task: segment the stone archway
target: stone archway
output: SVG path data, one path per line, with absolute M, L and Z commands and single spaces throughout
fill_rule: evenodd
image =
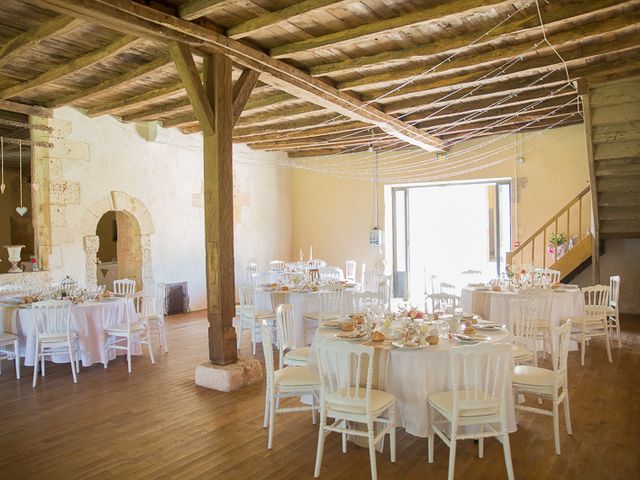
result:
M 97 283 L 97 254 L 99 247 L 99 238 L 96 234 L 96 228 L 99 220 L 105 213 L 112 211 L 125 213 L 131 218 L 136 221 L 139 228 L 139 234 L 136 232 L 131 241 L 139 242 L 141 270 L 142 289 L 149 292 L 153 292 L 154 284 L 151 257 L 151 248 L 150 235 L 155 232 L 151 216 L 145 205 L 138 199 L 124 192 L 112 191 L 109 197 L 104 198 L 94 203 L 83 215 L 80 226 L 85 254 L 85 279 L 87 288 L 94 288 Z

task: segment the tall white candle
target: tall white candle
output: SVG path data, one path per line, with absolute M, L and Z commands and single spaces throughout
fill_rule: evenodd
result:
M 313 259 L 312 246 L 311 244 L 310 249 L 310 253 L 309 255 L 311 261 Z
M 299 259 L 301 262 L 303 259 L 303 253 L 302 248 L 300 248 Z

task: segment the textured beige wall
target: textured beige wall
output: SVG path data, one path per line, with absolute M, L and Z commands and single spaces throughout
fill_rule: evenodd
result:
M 524 240 L 578 193 L 587 186 L 588 174 L 584 128 L 580 125 L 545 131 L 541 134 L 512 135 L 489 144 L 487 138 L 464 142 L 453 148 L 449 154 L 469 151 L 468 155 L 486 155 L 481 164 L 500 163 L 478 171 L 442 178 L 432 172 L 423 175 L 426 182 L 439 183 L 450 181 L 490 179 L 511 179 L 515 187 L 517 177 L 517 204 L 512 203 L 513 229 L 517 225 L 517 237 Z M 322 257 L 331 263 L 342 266 L 349 257 L 371 265 L 380 257 L 378 248 L 368 246 L 368 232 L 372 226 L 372 201 L 371 182 L 367 180 L 354 180 L 306 170 L 293 170 L 293 226 L 292 257 L 296 258 L 300 247 L 308 250 L 309 244 L 313 243 L 315 256 Z M 384 185 L 379 185 L 379 226 L 384 229 Z M 345 158 L 345 162 L 363 159 L 367 155 L 353 155 Z M 399 184 L 396 178 L 382 177 L 385 184 Z M 516 157 L 521 155 L 525 160 L 524 164 L 516 164 Z M 381 165 L 385 162 L 385 155 L 381 155 Z M 460 155 L 456 160 L 464 159 L 466 155 Z M 478 164 L 469 164 L 465 168 L 474 167 Z M 425 159 L 430 160 L 434 155 L 427 155 Z M 522 148 L 515 144 L 522 141 Z

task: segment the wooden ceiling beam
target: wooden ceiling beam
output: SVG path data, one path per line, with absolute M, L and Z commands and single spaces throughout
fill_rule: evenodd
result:
M 258 80 L 260 73 L 253 70 L 247 69 L 244 70 L 239 78 L 233 86 L 233 111 L 232 115 L 233 125 L 237 124 L 237 123 Z
M 61 96 L 47 103 L 47 107 L 54 108 L 66 105 L 73 104 L 79 101 L 83 101 L 97 95 L 103 94 L 153 73 L 163 68 L 172 63 L 170 56 L 166 55 L 131 69 L 124 73 L 103 81 L 91 87 L 80 89 L 70 94 Z
M 44 107 L 19 103 L 0 99 L 0 110 L 3 110 L 22 114 L 38 116 L 42 117 L 49 118 L 53 117 L 53 112 L 51 109 Z
M 89 17 L 107 27 L 136 34 L 156 40 L 181 42 L 202 51 L 230 56 L 238 65 L 262 72 L 263 81 L 293 95 L 298 96 L 342 115 L 379 126 L 395 137 L 428 151 L 443 151 L 439 139 L 427 136 L 422 132 L 368 104 L 363 103 L 355 96 L 346 94 L 290 65 L 272 58 L 263 52 L 241 42 L 231 39 L 206 28 L 129 0 L 35 0 L 40 4 L 50 9 L 75 16 Z
M 182 127 L 187 126 L 192 126 L 196 125 L 200 126 L 199 120 L 195 116 L 193 113 L 189 113 L 165 120 L 161 123 L 164 128 Z
M 43 23 L 12 38 L 0 48 L 0 69 L 11 61 L 26 51 L 36 46 L 49 37 L 58 34 L 62 34 L 72 29 L 78 25 L 79 21 L 72 17 L 61 15 Z
M 170 42 L 168 47 L 192 106 L 195 115 L 202 127 L 204 133 L 212 136 L 215 132 L 215 122 L 214 113 L 198 71 L 190 50 L 186 45 L 176 42 Z
M 178 13 L 181 18 L 187 20 L 193 20 L 207 15 L 213 12 L 217 8 L 218 8 L 224 4 L 232 3 L 228 0 L 191 0 L 181 4 L 178 8 Z
M 133 36 L 125 35 L 111 44 L 93 51 L 71 60 L 57 67 L 52 68 L 32 79 L 4 89 L 0 91 L 0 98 L 8 99 L 18 96 L 23 96 L 32 90 L 48 83 L 53 82 L 84 68 L 94 65 L 110 57 L 125 51 L 142 42 L 143 40 Z
M 294 132 L 290 132 L 286 137 L 290 139 L 310 139 L 316 137 L 322 137 L 333 134 L 338 135 L 357 131 L 369 126 L 361 122 L 349 122 L 337 126 L 331 125 L 304 129 Z M 279 140 L 283 135 L 279 132 L 262 132 L 254 134 L 241 134 L 234 130 L 234 141 L 242 143 L 256 143 L 274 141 Z
M 262 15 L 246 21 L 227 30 L 227 36 L 236 39 L 244 38 L 261 30 L 279 23 L 291 20 L 300 15 L 306 14 L 330 6 L 338 6 L 354 0 L 303 0 L 282 9 Z
M 122 121 L 128 122 L 147 121 L 156 120 L 160 117 L 170 116 L 178 114 L 184 114 L 191 111 L 191 104 L 189 98 L 183 98 L 178 100 L 154 106 L 135 112 L 121 116 Z
M 165 86 L 146 91 L 144 93 L 113 102 L 109 102 L 90 108 L 86 111 L 87 115 L 91 117 L 110 114 L 116 114 L 127 111 L 144 108 L 148 105 L 158 103 L 166 97 L 169 97 L 184 89 L 182 82 L 178 82 Z
M 443 24 L 455 19 L 478 12 L 488 12 L 496 9 L 496 4 L 504 3 L 503 8 L 512 10 L 515 4 L 517 8 L 533 2 L 521 1 L 486 0 L 479 6 L 478 0 L 452 0 L 429 7 L 425 7 L 417 11 L 391 18 L 361 25 L 356 27 L 271 48 L 270 53 L 271 57 L 279 59 L 291 57 L 298 53 L 329 46 L 333 48 L 347 42 L 368 40 L 378 35 L 399 32 L 408 28 L 433 23 Z M 494 22 L 495 15 L 487 15 L 486 23 Z M 477 24 L 483 24 L 479 20 Z
M 390 89 L 415 78 L 424 83 L 445 78 L 456 78 L 462 75 L 475 74 L 489 74 L 508 65 L 508 73 L 549 64 L 549 57 L 557 57 L 558 53 L 566 60 L 572 60 L 582 57 L 619 49 L 636 44 L 640 29 L 640 23 L 631 23 L 640 20 L 640 16 L 637 12 L 625 17 L 619 17 L 580 29 L 564 32 L 550 38 L 553 48 L 546 45 L 531 51 L 532 44 L 519 45 L 452 59 L 436 70 L 426 73 L 428 69 L 423 66 L 394 70 L 339 83 L 336 87 L 340 90 L 354 90 L 359 91 L 380 88 Z
M 239 127 L 260 126 L 287 121 L 288 119 L 303 117 L 306 115 L 311 116 L 324 115 L 326 114 L 326 110 L 314 104 L 308 103 L 297 107 L 259 113 L 241 118 L 237 125 Z
M 488 39 L 469 48 L 470 43 L 477 42 L 478 34 L 476 29 L 452 36 L 435 39 L 429 43 L 410 48 L 382 52 L 378 54 L 359 57 L 311 67 L 309 71 L 312 76 L 319 76 L 341 74 L 359 70 L 365 67 L 380 66 L 387 63 L 391 66 L 395 63 L 418 62 L 422 63 L 431 62 L 439 63 L 443 57 L 451 55 L 457 50 L 470 50 L 471 52 L 491 50 L 528 41 L 535 41 L 541 38 L 542 31 L 539 25 L 527 28 L 528 22 L 534 21 L 538 24 L 538 16 L 534 1 L 529 7 L 523 7 L 522 11 L 527 14 L 524 19 L 520 16 L 515 16 L 500 26 L 493 29 Z M 636 0 L 620 3 L 615 0 L 595 0 L 590 2 L 574 2 L 570 5 L 566 2 L 550 4 L 542 3 L 545 22 L 545 31 L 550 35 L 586 24 L 601 21 L 611 17 L 623 15 L 636 8 Z M 481 28 L 482 24 L 475 24 L 477 28 Z M 566 18 L 569 13 L 574 16 Z M 511 12 L 505 12 L 505 17 Z
M 567 78 L 563 62 L 559 62 L 542 66 L 496 76 L 479 79 L 478 72 L 438 81 L 423 82 L 417 81 L 397 92 L 391 93 L 386 99 L 414 97 L 416 102 L 418 97 L 437 92 L 444 93 L 492 84 L 515 83 L 521 82 L 523 86 L 532 83 L 531 76 L 540 78 L 547 74 L 544 81 L 561 81 Z M 607 52 L 577 59 L 566 62 L 570 77 L 574 79 L 595 73 L 599 73 L 618 64 L 624 64 L 633 63 L 640 55 L 640 45 L 612 52 Z M 388 89 L 380 89 L 368 92 L 365 98 L 374 99 L 389 91 Z

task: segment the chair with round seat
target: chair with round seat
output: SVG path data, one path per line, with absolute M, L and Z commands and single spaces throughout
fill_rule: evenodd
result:
M 537 323 L 540 314 L 541 300 L 534 298 L 522 298 L 509 301 L 509 312 L 511 323 L 512 347 L 512 356 L 515 363 L 520 364 L 531 362 L 535 366 L 537 366 Z
M 249 285 L 240 285 L 239 290 L 240 303 L 239 312 L 239 324 L 237 336 L 237 348 L 240 349 L 242 336 L 242 331 L 243 327 L 247 327 L 251 329 L 252 352 L 256 355 L 256 349 L 257 329 L 259 329 L 259 324 L 263 319 L 274 323 L 276 316 L 274 311 L 260 311 L 255 308 L 255 288 Z
M 612 362 L 607 314 L 608 312 L 610 293 L 610 287 L 606 285 L 597 285 L 589 287 L 582 288 L 585 304 L 585 317 L 571 317 L 573 328 L 572 332 L 581 346 L 581 366 L 584 366 L 587 342 L 593 338 L 600 337 L 604 337 L 608 361 Z
M 319 310 L 305 313 L 303 317 L 303 323 L 305 331 L 305 344 L 310 346 L 312 337 L 318 327 L 326 320 L 333 320 L 341 317 L 344 311 L 344 285 L 338 284 L 322 286 L 317 293 L 319 305 Z
M 550 399 L 552 403 L 552 411 L 545 409 L 516 404 L 516 412 L 525 411 L 554 417 L 553 419 L 555 451 L 558 456 L 561 452 L 559 430 L 559 406 L 563 404 L 567 433 L 572 434 L 570 415 L 568 386 L 567 361 L 571 330 L 571 321 L 567 321 L 556 329 L 556 344 L 552 351 L 552 370 L 533 366 L 517 365 L 512 375 L 512 385 L 514 394 L 517 399 L 521 395 L 528 394 Z
M 296 347 L 295 338 L 294 306 L 291 304 L 280 304 L 276 309 L 276 330 L 279 353 L 279 367 L 281 370 L 285 366 L 306 366 L 308 362 L 310 347 Z
M 330 432 L 340 433 L 342 437 L 342 450 L 346 454 L 347 444 L 347 436 L 367 437 L 368 441 L 371 475 L 372 480 L 377 479 L 376 456 L 375 445 L 388 434 L 390 435 L 390 452 L 391 462 L 396 462 L 395 397 L 391 393 L 373 388 L 374 352 L 373 347 L 341 342 L 323 342 L 318 345 L 317 354 L 321 385 L 320 396 L 320 423 L 314 476 L 319 477 L 321 468 L 325 439 Z M 366 430 L 356 428 L 356 424 L 366 425 Z M 381 424 L 378 431 L 374 428 L 374 424 Z M 327 423 L 327 418 L 335 419 L 331 424 Z
M 534 288 L 528 288 L 520 291 L 518 298 L 523 299 L 530 299 L 536 303 L 536 329 L 538 342 L 535 343 L 536 357 L 538 353 L 538 346 L 542 341 L 542 357 L 546 360 L 546 353 L 551 351 L 553 346 L 551 333 L 552 329 L 551 316 L 551 310 L 553 302 L 553 297 L 554 293 L 552 289 Z
M 268 428 L 268 449 L 272 449 L 275 424 L 275 414 L 284 413 L 292 413 L 312 411 L 312 422 L 316 422 L 317 401 L 320 384 L 317 373 L 305 366 L 290 366 L 274 370 L 274 365 L 271 328 L 265 320 L 261 320 L 260 325 L 266 372 L 266 393 L 263 428 Z M 312 406 L 284 407 L 279 407 L 279 399 L 289 397 L 297 397 L 312 394 Z
M 165 293 L 166 288 L 164 283 L 158 283 L 156 289 L 156 293 L 153 310 L 148 314 L 147 319 L 149 323 L 150 332 L 158 335 L 159 343 L 160 346 L 167 354 L 168 348 L 166 332 L 165 315 Z
M 71 302 L 58 300 L 48 300 L 40 302 L 32 303 L 31 308 L 35 323 L 35 348 L 33 382 L 33 387 L 36 388 L 39 366 L 43 378 L 45 374 L 45 357 L 62 354 L 69 354 L 73 382 L 77 384 L 77 373 L 79 373 L 79 337 L 72 327 L 71 320 Z
M 357 264 L 355 260 L 347 260 L 345 266 L 345 279 L 349 281 L 354 282 L 356 281 L 356 274 Z
M 114 294 L 118 295 L 134 295 L 136 286 L 136 281 L 128 278 L 124 278 L 122 279 L 118 279 L 113 281 Z
M 105 358 L 104 369 L 108 368 L 110 350 L 118 350 L 126 352 L 127 360 L 128 373 L 132 373 L 132 356 L 134 345 L 147 345 L 151 362 L 155 364 L 151 335 L 148 318 L 149 311 L 149 307 L 152 301 L 152 296 L 142 292 L 138 292 L 133 295 L 127 295 L 127 299 L 133 303 L 133 309 L 129 308 L 125 309 L 125 314 L 122 322 L 116 325 L 105 326 Z
M 12 315 L 11 324 L 11 332 L 3 332 L 4 325 L 0 320 L 0 376 L 2 373 L 2 360 L 5 359 L 9 360 L 13 359 L 15 363 L 15 367 L 16 379 L 20 379 L 20 365 L 19 344 L 19 340 L 18 336 L 14 334 L 17 330 L 16 321 L 17 315 Z
M 546 286 L 550 286 L 554 284 L 558 284 L 560 281 L 561 273 L 559 270 L 549 269 L 535 269 L 535 272 L 538 276 L 542 285 Z
M 456 444 L 458 440 L 479 439 L 479 458 L 483 458 L 485 437 L 496 437 L 502 444 L 506 469 L 509 480 L 514 478 L 510 447 L 507 419 L 507 400 L 509 379 L 512 363 L 510 345 L 483 343 L 471 346 L 454 347 L 450 351 L 450 378 L 451 390 L 432 393 L 428 396 L 427 407 L 429 429 L 428 436 L 428 462 L 433 463 L 435 433 L 450 448 L 448 480 L 453 480 L 456 454 Z M 459 427 L 477 426 L 479 430 L 459 432 Z M 445 426 L 438 426 L 437 417 L 443 418 Z M 448 436 L 446 425 L 450 425 Z M 498 430 L 492 425 L 499 425 Z

